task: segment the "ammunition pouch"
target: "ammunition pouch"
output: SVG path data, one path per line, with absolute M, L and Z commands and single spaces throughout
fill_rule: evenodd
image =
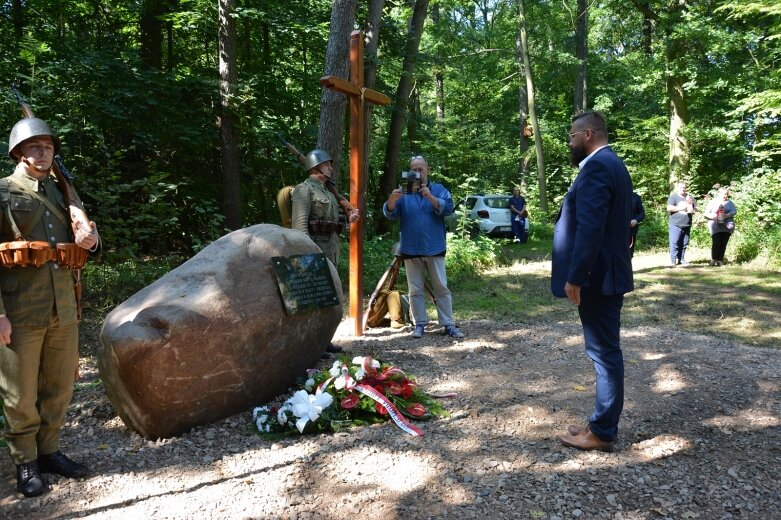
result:
M 343 232 L 345 228 L 345 224 L 341 222 L 335 222 L 324 220 L 309 220 L 308 225 L 309 235 L 328 235 L 332 233 L 336 233 L 339 234 Z
M 56 243 L 56 262 L 62 267 L 78 270 L 83 268 L 89 255 L 89 251 L 81 247 L 74 243 Z
M 74 243 L 56 243 L 56 249 L 51 249 L 46 241 L 13 241 L 0 243 L 0 265 L 4 267 L 40 267 L 50 261 L 55 261 L 62 267 L 73 269 L 81 269 L 85 265 L 89 252 Z

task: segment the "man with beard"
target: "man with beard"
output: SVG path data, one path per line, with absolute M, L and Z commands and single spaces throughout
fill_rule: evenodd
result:
M 596 376 L 596 391 L 595 408 L 586 426 L 569 426 L 567 434 L 559 438 L 564 445 L 584 450 L 612 451 L 617 434 L 624 396 L 624 376 L 623 357 L 620 345 L 620 316 L 624 294 L 634 289 L 629 248 L 630 230 L 627 224 L 632 218 L 632 182 L 625 165 L 608 145 L 606 124 L 602 115 L 595 112 L 587 112 L 574 117 L 569 135 L 572 165 L 581 168 L 564 199 L 554 229 L 551 288 L 554 296 L 567 298 L 577 306 L 583 329 L 586 355 L 593 360 Z

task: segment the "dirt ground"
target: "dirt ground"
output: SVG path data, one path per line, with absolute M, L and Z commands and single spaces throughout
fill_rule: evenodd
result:
M 302 436 L 272 443 L 252 433 L 250 410 L 169 440 L 147 441 L 125 427 L 114 413 L 102 389 L 94 363 L 85 357 L 84 384 L 75 394 L 64 433 L 63 451 L 91 466 L 92 476 L 78 482 L 49 475 L 51 490 L 39 498 L 25 499 L 15 492 L 14 467 L 8 456 L 0 458 L 0 511 L 3 518 L 188 518 L 335 519 L 355 515 L 373 519 L 460 518 L 599 519 L 781 519 L 781 350 L 751 347 L 707 335 L 675 331 L 674 324 L 621 330 L 626 364 L 626 402 L 615 453 L 582 452 L 562 446 L 556 439 L 569 424 L 583 424 L 594 405 L 593 369 L 582 351 L 581 331 L 573 308 L 572 319 L 556 323 L 462 322 L 465 340 L 453 341 L 432 326 L 421 340 L 412 340 L 408 330 L 372 329 L 362 338 L 349 337 L 347 325 L 340 328 L 335 341 L 353 355 L 372 355 L 403 367 L 429 392 L 457 392 L 457 397 L 444 401 L 451 417 L 423 423 L 424 437 L 410 437 L 390 423 L 358 428 L 334 435 Z

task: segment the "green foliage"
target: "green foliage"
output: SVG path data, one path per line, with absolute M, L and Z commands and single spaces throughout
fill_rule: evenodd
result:
M 479 234 L 472 238 L 462 238 L 452 233 L 448 233 L 447 242 L 446 268 L 449 277 L 454 278 L 465 275 L 473 275 L 497 265 L 500 247 L 496 241 Z
M 147 258 L 143 260 L 128 259 L 121 255 L 113 255 L 109 253 L 98 263 L 88 262 L 83 272 L 84 298 L 91 303 L 90 308 L 101 314 L 105 314 L 111 309 L 182 263 L 186 259 L 178 256 L 167 256 Z
M 66 163 L 77 176 L 77 189 L 116 259 L 175 253 L 188 256 L 224 232 L 219 187 L 221 178 L 217 73 L 217 5 L 203 0 L 169 2 L 159 19 L 162 31 L 171 26 L 171 48 L 150 49 L 137 27 L 144 3 L 105 0 L 97 10 L 90 3 L 31 0 L 7 5 L 0 28 L 0 77 L 17 80 L 36 112 L 61 132 Z M 691 154 L 690 187 L 701 196 L 715 183 L 737 182 L 753 189 L 755 171 L 778 172 L 781 165 L 780 76 L 781 16 L 775 0 L 679 3 L 665 10 L 660 2 L 645 2 L 658 16 L 651 33 L 645 30 L 643 14 L 633 5 L 613 0 L 589 4 L 588 106 L 607 112 L 611 142 L 628 164 L 636 189 L 652 208 L 669 194 L 668 138 L 670 129 L 666 81 L 672 72 L 684 79 L 688 112 L 687 137 Z M 533 145 L 522 158 L 519 146 L 519 89 L 526 86 L 516 53 L 517 1 L 438 0 L 438 22 L 427 22 L 421 42 L 408 125 L 400 153 L 420 152 L 431 156 L 434 180 L 446 183 L 456 200 L 472 192 L 508 192 L 513 185 L 523 184 L 533 223 L 551 221 L 575 173 L 570 166 L 565 135 L 572 112 L 576 73 L 574 3 L 526 2 L 527 30 L 539 125 L 544 152 L 549 215 L 539 214 L 540 191 Z M 274 197 L 280 187 L 300 181 L 303 175 L 296 161 L 276 142 L 276 131 L 305 151 L 317 141 L 321 90 L 317 82 L 323 71 L 332 3 L 326 0 L 252 1 L 237 8 L 238 76 L 232 107 L 238 117 L 244 223 L 279 222 Z M 398 86 L 411 7 L 405 3 L 386 3 L 381 32 L 376 89 L 389 95 Z M 373 194 L 383 163 L 390 109 L 375 107 L 372 118 L 368 192 Z M 741 200 L 740 228 L 748 230 L 756 217 L 758 229 L 768 231 L 775 208 Z M 7 130 L 21 115 L 9 91 L 0 98 L 0 121 Z M 666 240 L 662 218 L 640 229 L 651 236 L 639 244 L 663 244 Z M 153 68 L 140 57 L 147 50 L 159 52 L 162 66 Z M 23 26 L 14 27 L 13 7 L 21 7 Z M 382 218 L 377 207 L 367 207 L 368 219 Z M 32 25 L 33 13 L 48 13 L 43 22 Z M 359 3 L 358 21 L 366 17 L 367 3 Z M 444 100 L 438 99 L 436 74 L 440 75 Z M 348 161 L 343 160 L 340 173 L 344 189 Z M 530 169 L 522 180 L 519 163 L 527 161 Z M 763 235 L 749 232 L 742 240 L 750 241 Z M 368 261 L 382 272 L 385 262 Z M 441 101 L 445 116 L 436 115 Z

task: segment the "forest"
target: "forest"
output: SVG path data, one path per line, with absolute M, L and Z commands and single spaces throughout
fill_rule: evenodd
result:
M 348 77 L 348 35 L 357 28 L 365 32 L 365 84 L 393 99 L 391 105 L 368 108 L 366 241 L 396 233 L 381 215 L 380 206 L 395 186 L 411 155 L 423 153 L 432 165 L 434 179 L 449 187 L 455 200 L 474 193 L 505 193 L 521 185 L 536 225 L 549 226 L 576 171 L 569 164 L 568 131 L 573 113 L 597 109 L 606 115 L 612 145 L 626 162 L 649 215 L 649 229 L 660 231 L 649 243 L 664 247 L 666 237 L 664 204 L 675 180 L 685 180 L 702 207 L 717 185 L 731 185 L 739 212 L 735 244 L 738 260 L 781 261 L 781 4 L 773 0 L 343 0 L 67 0 L 3 0 L 0 10 L 0 119 L 7 131 L 22 116 L 10 86 L 14 82 L 35 111 L 61 134 L 64 157 L 91 218 L 97 222 L 108 251 L 104 258 L 127 260 L 175 254 L 188 257 L 230 230 L 263 222 L 279 223 L 276 191 L 305 177 L 295 158 L 279 143 L 279 134 L 304 151 L 321 146 L 334 156 L 342 193 L 347 191 L 349 145 L 346 97 L 320 89 L 319 78 L 327 74 Z

